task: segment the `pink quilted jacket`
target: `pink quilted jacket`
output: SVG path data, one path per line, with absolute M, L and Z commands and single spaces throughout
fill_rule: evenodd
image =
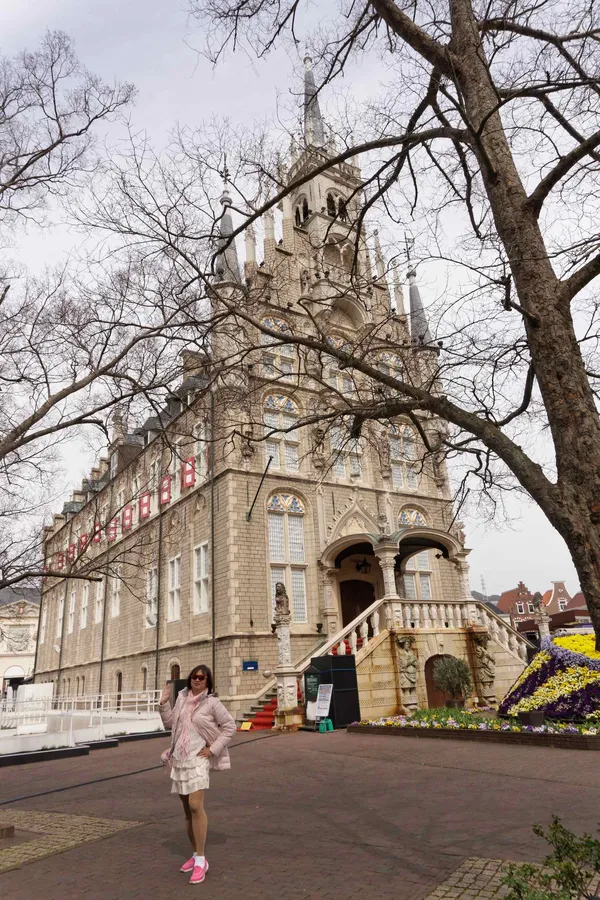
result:
M 229 754 L 226 748 L 232 739 L 236 731 L 236 726 L 232 717 L 218 698 L 213 695 L 209 695 L 200 701 L 192 716 L 191 722 L 212 752 L 209 762 L 211 769 L 220 770 L 226 770 L 231 768 Z M 163 705 L 159 705 L 159 712 L 164 725 L 172 730 L 172 749 L 177 730 L 177 724 L 181 708 L 188 693 L 188 689 L 184 688 L 179 694 L 173 710 L 169 701 Z

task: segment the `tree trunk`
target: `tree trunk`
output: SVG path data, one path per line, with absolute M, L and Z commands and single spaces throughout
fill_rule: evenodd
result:
M 569 302 L 549 260 L 535 210 L 531 208 L 512 155 L 497 108 L 498 99 L 490 74 L 470 0 L 451 0 L 453 33 L 452 50 L 460 60 L 456 80 L 463 97 L 472 133 L 478 142 L 476 151 L 498 234 L 506 250 L 519 302 L 525 313 L 524 321 L 533 368 L 546 411 L 554 445 L 557 470 L 557 483 L 551 497 L 534 497 L 569 547 L 588 606 L 596 634 L 596 644 L 600 647 L 600 428 L 600 421 L 575 333 Z

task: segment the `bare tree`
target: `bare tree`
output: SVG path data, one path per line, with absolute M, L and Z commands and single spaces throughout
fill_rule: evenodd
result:
M 344 417 L 350 440 L 359 436 L 364 422 L 411 416 L 432 459 L 439 453 L 467 459 L 467 468 L 485 487 L 516 484 L 533 498 L 566 542 L 575 564 L 600 644 L 600 426 L 597 409 L 597 303 L 586 290 L 600 273 L 600 235 L 597 228 L 600 88 L 597 4 L 473 2 L 467 0 L 399 5 L 390 0 L 375 0 L 330 12 L 329 26 L 313 39 L 324 86 L 352 66 L 354 59 L 365 53 L 380 53 L 389 88 L 357 112 L 353 138 L 340 126 L 327 144 L 308 140 L 309 163 L 282 172 L 274 142 L 241 137 L 237 143 L 182 133 L 161 171 L 159 182 L 179 188 L 167 198 L 148 188 L 159 160 L 120 173 L 121 207 L 103 202 L 98 207 L 95 225 L 162 254 L 163 264 L 174 261 L 182 288 L 211 293 L 214 313 L 238 330 L 238 351 L 222 362 L 224 368 L 243 365 L 258 332 L 296 346 L 308 366 L 333 357 L 356 381 L 356 392 L 341 393 L 328 413 L 315 412 L 307 423 Z M 208 261 L 205 250 L 220 216 L 207 185 L 222 163 L 225 144 L 239 225 L 226 239 L 227 244 L 317 174 L 360 157 L 365 175 L 347 210 L 356 236 L 356 259 L 367 215 L 377 215 L 385 241 L 374 280 L 386 278 L 386 264 L 396 269 L 401 258 L 398 231 L 411 218 L 418 256 L 446 262 L 449 287 L 431 309 L 428 328 L 412 317 L 412 347 L 391 338 L 385 328 L 365 328 L 352 345 L 333 347 L 315 315 L 304 318 L 310 324 L 283 337 L 265 327 L 257 310 L 266 294 L 257 279 L 224 289 L 222 277 L 208 289 L 223 254 Z M 209 24 L 214 58 L 243 41 L 261 56 L 278 41 L 295 40 L 304 15 L 301 3 L 194 1 L 192 10 Z M 415 344 L 426 364 L 382 371 L 376 355 L 384 349 L 415 359 Z M 360 292 L 357 279 L 366 277 L 354 267 L 344 291 Z M 423 427 L 434 421 L 447 422 L 447 428 Z M 294 271 L 306 294 L 311 286 Z
M 129 84 L 108 85 L 81 65 L 66 34 L 48 33 L 37 50 L 0 60 L 0 238 L 5 246 L 0 271 L 0 588 L 37 578 L 42 573 L 41 519 L 55 497 L 62 450 L 74 444 L 83 429 L 93 428 L 106 437 L 108 416 L 117 403 L 132 409 L 152 407 L 164 397 L 181 365 L 177 359 L 190 319 L 185 311 L 195 299 L 180 288 L 163 265 L 158 279 L 134 249 L 113 258 L 110 246 L 87 248 L 78 260 L 73 253 L 65 264 L 33 274 L 27 269 L 28 239 L 68 220 L 79 204 L 86 183 L 100 177 L 106 154 L 98 138 L 126 109 L 135 92 Z

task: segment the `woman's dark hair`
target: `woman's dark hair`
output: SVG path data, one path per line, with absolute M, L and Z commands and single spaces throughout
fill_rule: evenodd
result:
M 206 675 L 206 686 L 208 689 L 208 694 L 213 694 L 213 681 L 211 669 L 205 665 L 201 664 L 194 667 L 189 674 L 187 680 L 187 686 L 188 690 L 191 690 L 191 682 L 192 676 L 199 672 L 201 672 Z

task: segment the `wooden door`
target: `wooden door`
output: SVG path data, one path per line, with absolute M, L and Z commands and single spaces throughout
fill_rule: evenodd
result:
M 358 580 L 348 580 L 340 583 L 341 608 L 342 612 L 342 625 L 346 626 L 371 605 L 375 601 L 374 586 L 369 582 Z

